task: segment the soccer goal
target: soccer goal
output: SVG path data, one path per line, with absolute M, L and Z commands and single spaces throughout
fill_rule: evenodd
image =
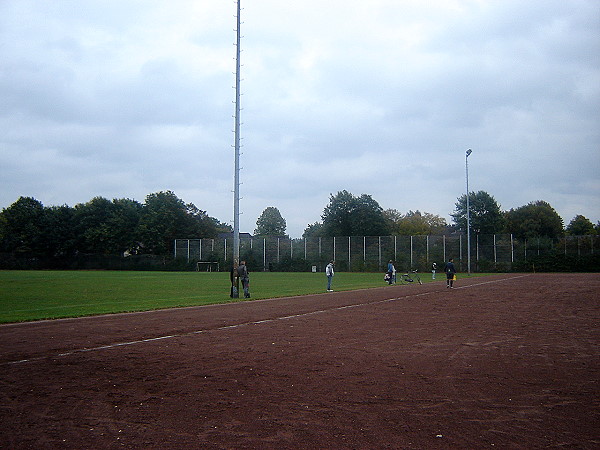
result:
M 196 265 L 196 271 L 199 272 L 206 272 L 219 271 L 219 262 L 209 261 L 198 261 Z

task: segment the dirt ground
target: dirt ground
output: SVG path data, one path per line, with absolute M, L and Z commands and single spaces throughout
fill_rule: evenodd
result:
M 377 289 L 221 305 L 0 326 L 0 448 L 198 448 L 207 449 L 342 448 L 346 449 L 393 448 L 411 449 L 480 448 L 600 448 L 600 274 L 505 274 L 482 278 L 460 279 L 454 289 L 446 289 L 443 281 L 421 286 L 387 286 Z

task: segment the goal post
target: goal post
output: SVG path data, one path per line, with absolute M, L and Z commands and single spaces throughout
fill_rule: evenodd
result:
M 220 266 L 219 262 L 217 261 L 197 261 L 196 266 L 196 271 L 199 272 L 210 272 L 214 271 L 219 272 Z

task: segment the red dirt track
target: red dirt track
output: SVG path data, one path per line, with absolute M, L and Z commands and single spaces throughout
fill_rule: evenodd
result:
M 456 448 L 600 448 L 600 274 L 507 274 L 459 280 L 454 290 L 446 289 L 443 281 L 419 286 L 404 286 L 221 305 L 0 326 L 0 448 L 200 448 L 204 449 L 251 448 L 401 448 L 405 449 Z

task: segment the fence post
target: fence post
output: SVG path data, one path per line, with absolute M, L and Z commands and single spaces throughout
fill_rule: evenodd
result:
M 378 239 L 378 260 L 379 266 L 377 267 L 381 268 L 382 267 L 382 263 L 381 244 L 381 236 L 379 236 Z
M 443 258 L 445 262 L 446 260 L 446 242 L 445 235 L 443 235 Z
M 318 239 L 319 256 L 319 261 L 321 261 L 322 256 L 322 239 L 320 236 Z
M 511 246 L 511 263 L 514 263 L 514 246 L 513 235 L 511 232 L 510 236 Z
M 352 237 L 348 236 L 348 271 L 352 270 L 351 269 L 351 238 Z
M 335 262 L 336 258 L 336 239 L 334 235 L 333 240 L 333 259 Z
M 496 265 L 497 263 L 497 253 L 496 238 L 496 234 L 494 234 L 493 237 L 494 256 L 494 261 Z
M 413 237 L 411 234 L 410 239 L 410 267 L 412 270 L 413 266 Z

